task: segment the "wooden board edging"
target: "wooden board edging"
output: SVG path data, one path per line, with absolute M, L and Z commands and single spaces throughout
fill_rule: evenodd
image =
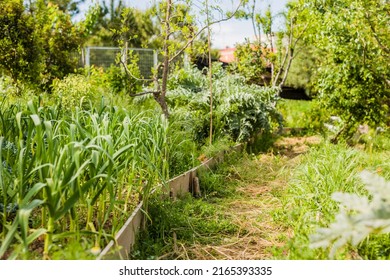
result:
M 131 248 L 135 243 L 136 239 L 136 236 L 140 229 L 144 218 L 143 205 L 143 201 L 141 201 L 122 227 L 118 232 L 115 237 L 116 242 L 111 240 L 107 246 L 102 250 L 97 259 L 127 259 L 130 252 Z
M 106 247 L 102 251 L 96 259 L 100 260 L 127 259 L 132 247 L 135 243 L 137 234 L 142 226 L 145 216 L 143 209 L 143 201 L 141 201 L 122 227 L 115 236 L 115 241 L 110 241 Z M 197 166 L 167 181 L 169 188 L 169 196 L 175 198 L 189 192 L 194 193 L 193 186 L 193 182 L 199 172 L 203 172 L 213 168 L 219 163 L 223 161 L 226 153 L 237 152 L 241 152 L 243 148 L 243 144 L 234 145 L 229 151 L 224 151 L 220 152 L 216 155 Z

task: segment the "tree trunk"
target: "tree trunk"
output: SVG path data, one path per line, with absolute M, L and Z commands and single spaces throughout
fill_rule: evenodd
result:
M 169 113 L 167 104 L 165 99 L 167 90 L 167 83 L 169 71 L 170 59 L 169 44 L 169 40 L 171 32 L 171 28 L 170 24 L 172 8 L 172 0 L 167 0 L 167 9 L 166 16 L 164 24 L 165 26 L 165 34 L 163 50 L 164 58 L 162 68 L 162 74 L 161 91 L 158 97 L 155 96 L 156 101 L 158 102 L 162 110 L 165 117 L 167 118 L 169 117 Z

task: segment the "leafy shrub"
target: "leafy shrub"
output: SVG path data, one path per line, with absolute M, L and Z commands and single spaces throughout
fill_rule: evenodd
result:
M 18 94 L 19 90 L 18 87 L 14 84 L 12 82 L 11 78 L 7 76 L 1 76 L 0 79 L 0 96 L 2 97 L 13 96 L 20 95 Z
M 123 91 L 125 87 L 126 79 L 126 77 L 123 72 L 119 67 L 113 65 L 107 69 L 105 73 L 105 76 L 108 84 L 113 93 L 117 94 Z
M 12 82 L 16 84 L 21 81 L 30 82 L 37 82 L 39 74 L 42 69 L 42 62 L 39 38 L 37 33 L 42 30 L 36 28 L 33 17 L 26 12 L 22 0 L 14 0 L 10 1 L 0 1 L 0 68 L 2 72 L 10 76 L 12 80 Z
M 174 71 L 170 76 L 167 86 L 169 90 L 173 90 L 180 87 L 194 92 L 202 91 L 206 86 L 206 76 L 203 75 L 201 71 L 194 67 L 187 67 L 185 68 L 179 68 Z
M 246 82 L 256 84 L 265 84 L 265 77 L 267 64 L 266 57 L 268 51 L 258 43 L 252 43 L 248 41 L 240 45 L 237 45 L 236 50 L 234 54 L 237 59 L 232 65 L 232 71 L 241 75 L 245 78 Z
M 389 98 L 390 94 L 388 80 L 390 70 L 388 66 L 389 52 L 383 50 L 383 46 L 389 45 L 389 26 L 387 21 L 389 14 L 388 5 L 383 5 L 383 1 L 376 0 L 374 1 L 341 1 L 333 2 L 323 1 L 323 9 L 318 9 L 318 4 L 314 1 L 305 1 L 306 6 L 313 29 L 304 35 L 320 52 L 319 63 L 317 68 L 318 74 L 315 78 L 315 83 L 321 98 L 325 101 L 324 105 L 333 110 L 345 121 L 345 126 L 336 138 L 348 140 L 355 132 L 355 127 L 363 122 L 374 127 L 385 124 L 389 115 Z
M 213 84 L 213 129 L 214 139 L 228 136 L 234 141 L 244 141 L 263 131 L 269 131 L 273 129 L 274 125 L 281 125 L 282 118 L 275 107 L 278 89 L 253 85 L 247 85 L 243 77 L 236 75 L 227 75 L 225 71 L 220 67 L 216 66 Z M 199 91 L 195 91 L 190 88 L 179 86 L 168 92 L 167 98 L 168 102 L 172 109 L 172 116 L 178 115 L 192 123 L 190 128 L 192 132 L 193 138 L 197 143 L 201 144 L 209 137 L 210 129 L 210 95 L 207 83 L 209 82 L 204 80 L 205 84 L 203 90 Z M 195 70 L 198 72 L 195 76 L 202 72 Z
M 56 79 L 53 81 L 52 88 L 52 93 L 54 98 L 59 100 L 58 101 L 64 109 L 71 108 L 78 106 L 82 106 L 84 99 L 89 101 L 94 99 L 97 95 L 98 89 L 88 78 L 82 75 L 77 75 L 71 74 L 66 77 L 62 80 Z
M 139 66 L 138 67 L 139 56 L 131 51 L 130 50 L 128 55 L 130 59 L 127 63 L 125 72 L 122 68 L 117 69 L 119 68 L 114 69 L 118 78 L 122 83 L 124 87 L 123 89 L 126 94 L 134 94 L 140 92 L 142 88 L 143 84 L 143 78 Z M 111 88 L 114 88 L 114 82 L 119 83 L 117 82 L 114 75 L 113 79 L 109 79 Z M 117 73 L 119 69 L 121 70 L 121 74 Z
M 261 88 L 254 86 L 249 86 L 244 89 L 247 91 L 238 91 L 232 95 L 226 97 L 220 107 L 221 118 L 225 124 L 223 129 L 237 141 L 242 141 L 247 140 L 255 134 L 264 131 L 271 131 L 271 119 L 277 119 L 280 125 L 281 118 L 273 105 L 276 100 L 277 89 L 271 88 Z

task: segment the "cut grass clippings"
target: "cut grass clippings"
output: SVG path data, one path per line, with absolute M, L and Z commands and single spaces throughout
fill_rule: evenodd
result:
M 145 231 L 140 234 L 139 241 L 133 251 L 131 258 L 136 259 L 191 259 L 206 260 L 221 259 L 228 260 L 247 259 L 272 259 L 274 248 L 281 248 L 292 234 L 291 229 L 279 221 L 275 222 L 275 209 L 282 209 L 282 199 L 286 191 L 287 186 L 294 169 L 300 161 L 299 154 L 307 151 L 310 145 L 318 144 L 319 138 L 313 137 L 308 138 L 302 137 L 293 140 L 280 140 L 274 144 L 273 152 L 256 155 L 250 155 L 246 154 L 242 157 L 234 156 L 216 170 L 200 175 L 200 182 L 202 190 L 202 197 L 197 199 L 190 196 L 173 201 L 153 202 L 149 214 L 153 218 Z

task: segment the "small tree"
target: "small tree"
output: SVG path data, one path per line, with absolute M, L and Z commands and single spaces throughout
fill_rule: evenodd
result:
M 15 84 L 21 81 L 34 83 L 48 89 L 53 79 L 63 77 L 70 73 L 74 72 L 78 65 L 78 52 L 83 39 L 83 28 L 72 23 L 70 15 L 61 11 L 57 6 L 50 3 L 46 5 L 45 1 L 39 0 L 35 2 L 31 1 L 29 10 L 26 10 L 22 0 L 13 0 L 9 1 L 0 1 L 0 67 L 4 70 L 6 74 L 10 75 Z
M 251 72 L 249 81 L 262 81 L 262 83 L 281 88 L 286 82 L 292 62 L 300 50 L 298 49 L 298 45 L 309 24 L 300 22 L 299 19 L 304 9 L 293 2 L 287 6 L 288 12 L 274 15 L 271 10 L 270 5 L 262 14 L 262 11 L 258 11 L 256 6 L 257 0 L 247 1 L 244 6 L 244 10 L 237 14 L 237 19 L 250 19 L 252 23 L 255 40 L 256 41 L 237 46 L 237 70 L 241 73 Z M 281 16 L 285 17 L 285 30 L 276 32 L 273 30 L 275 18 Z M 271 69 L 270 82 L 265 76 L 267 66 Z
M 6 74 L 10 76 L 16 85 L 19 81 L 32 82 L 36 82 L 38 78 L 38 74 L 42 68 L 41 67 L 41 50 L 39 44 L 38 35 L 35 26 L 33 18 L 27 13 L 25 11 L 22 0 L 12 0 L 8 1 L 0 1 L 0 67 Z
M 225 17 L 214 21 L 209 22 L 198 28 L 195 23 L 195 17 L 190 14 L 190 9 L 193 4 L 190 0 L 185 1 L 185 5 L 181 4 L 172 0 L 165 0 L 158 3 L 155 8 L 157 18 L 160 24 L 160 33 L 156 35 L 161 43 L 161 54 L 162 60 L 154 70 L 153 82 L 154 86 L 153 90 L 139 93 L 132 96 L 137 96 L 147 94 L 153 94 L 154 98 L 161 108 L 164 115 L 168 118 L 169 114 L 168 106 L 166 102 L 167 86 L 170 68 L 174 61 L 187 50 L 188 50 L 194 41 L 207 29 L 214 24 L 231 19 L 245 0 L 240 0 L 236 10 Z M 130 78 L 132 74 L 127 70 L 126 63 L 122 61 L 124 67 Z M 179 41 L 174 39 L 180 38 Z
M 373 126 L 383 125 L 388 120 L 390 93 L 390 69 L 389 65 L 390 57 L 390 27 L 389 23 L 390 7 L 381 0 L 356 0 L 340 1 L 336 0 L 322 3 L 305 0 L 301 0 L 299 4 L 306 7 L 306 21 L 311 22 L 312 28 L 306 35 L 307 40 L 322 52 L 318 72 L 319 77 L 316 83 L 317 89 L 325 106 L 333 111 L 344 120 L 345 125 L 337 134 L 333 141 L 337 142 L 340 138 L 350 138 L 355 131 L 357 124 L 366 123 Z
M 80 10 L 79 5 L 85 2 L 85 0 L 43 0 L 46 6 L 50 3 L 57 5 L 62 12 L 67 13 L 73 16 L 80 13 Z M 38 0 L 27 0 L 26 2 L 25 0 L 27 6 L 30 10 L 31 11 L 35 9 L 35 4 Z
M 72 23 L 70 15 L 60 10 L 58 6 L 50 3 L 46 5 L 44 1 L 38 1 L 34 15 L 36 22 L 36 27 L 39 33 L 40 41 L 40 46 L 42 53 L 43 64 L 46 66 L 41 73 L 41 85 L 46 89 L 50 86 L 52 81 L 56 78 L 62 78 L 71 73 L 75 72 L 78 66 L 79 55 L 80 46 L 82 45 L 83 35 L 83 28 Z
M 270 83 L 269 74 L 267 73 L 267 69 L 269 62 L 268 58 L 269 56 L 268 51 L 263 45 L 256 41 L 251 43 L 248 39 L 245 43 L 236 45 L 235 55 L 236 61 L 232 65 L 232 71 L 237 72 L 243 76 L 249 84 L 267 85 Z

